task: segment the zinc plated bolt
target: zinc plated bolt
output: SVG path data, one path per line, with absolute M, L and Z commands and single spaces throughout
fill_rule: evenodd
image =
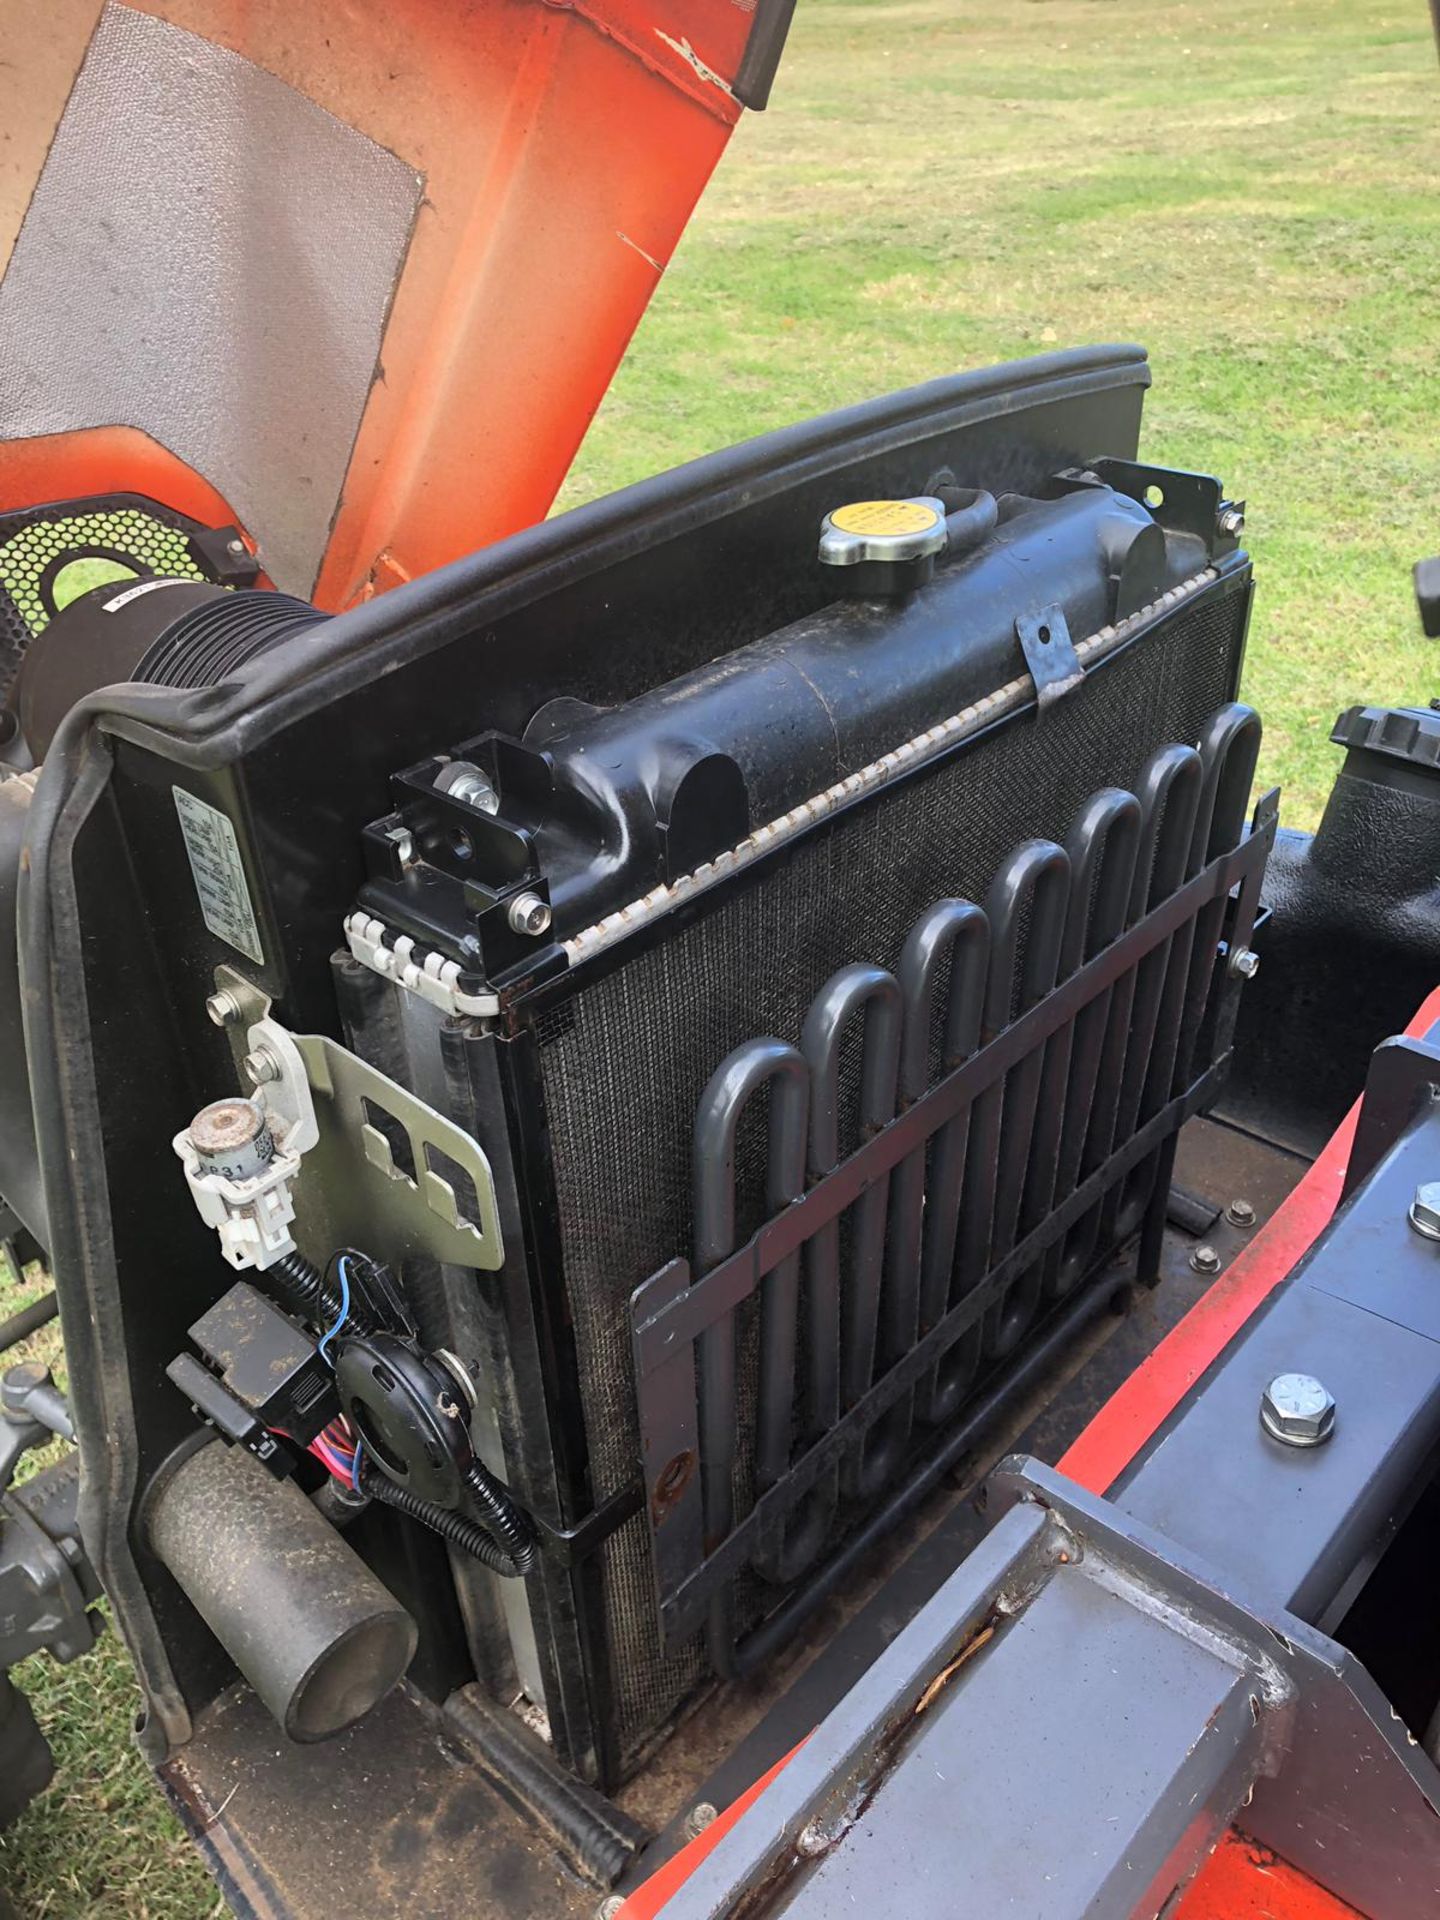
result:
M 482 769 L 467 761 L 453 761 L 443 768 L 434 781 L 437 790 L 489 814 L 496 814 L 499 809 L 499 795 L 492 782 Z
M 280 1062 L 269 1048 L 262 1045 L 246 1055 L 243 1062 L 243 1070 L 247 1078 L 256 1087 L 278 1081 L 282 1078 L 283 1070 Z
M 1243 1228 L 1254 1226 L 1257 1217 L 1255 1207 L 1244 1198 L 1238 1198 L 1231 1202 L 1227 1210 L 1227 1219 L 1232 1225 Z
M 625 1905 L 624 1895 L 612 1894 L 600 1902 L 595 1911 L 595 1920 L 614 1920 Z
M 1196 1247 L 1191 1254 L 1189 1264 L 1194 1271 L 1203 1274 L 1212 1274 L 1219 1271 L 1221 1264 L 1221 1257 L 1215 1248 L 1207 1244 L 1203 1244 Z
M 1440 1241 L 1440 1182 L 1425 1182 L 1417 1186 L 1409 1212 L 1409 1223 L 1417 1233 L 1428 1239 Z
M 549 905 L 539 896 L 532 892 L 525 892 L 516 896 L 509 905 L 507 916 L 509 927 L 518 934 L 536 936 L 544 933 L 550 926 L 552 917 Z
M 242 1009 L 234 994 L 227 989 L 220 989 L 208 997 L 205 1004 L 207 1014 L 213 1024 L 221 1028 L 234 1024 L 241 1016 Z
M 1229 961 L 1229 970 L 1232 975 L 1248 981 L 1256 977 L 1260 967 L 1260 956 L 1249 948 L 1237 948 L 1231 953 Z
M 1238 537 L 1245 529 L 1245 514 L 1240 508 L 1230 507 L 1222 511 L 1218 517 L 1218 528 L 1224 534 L 1231 537 Z
M 687 1837 L 694 1839 L 712 1825 L 718 1816 L 718 1809 L 710 1802 L 701 1802 L 690 1808 L 685 1817 L 683 1824 Z
M 1260 1405 L 1260 1420 L 1263 1428 L 1271 1437 L 1291 1447 L 1306 1448 L 1317 1446 L 1328 1440 L 1334 1429 L 1336 1417 L 1335 1399 L 1318 1379 L 1301 1373 L 1284 1373 L 1273 1378 L 1264 1390 Z

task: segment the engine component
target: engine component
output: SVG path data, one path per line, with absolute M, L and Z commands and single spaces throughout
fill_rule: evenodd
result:
M 340 1411 L 333 1375 L 315 1341 L 249 1283 L 240 1281 L 190 1327 L 190 1337 L 219 1374 L 226 1388 L 262 1425 L 306 1446 Z
M 268 1268 L 295 1249 L 290 1227 L 296 1214 L 292 1188 L 304 1155 L 320 1137 L 304 1065 L 291 1037 L 271 1021 L 252 1026 L 249 1037 L 259 1085 L 255 1099 L 226 1099 L 207 1105 L 173 1141 L 201 1219 L 218 1231 L 224 1258 L 235 1268 Z
M 275 1480 L 243 1450 L 210 1440 L 175 1466 L 153 1496 L 148 1515 L 149 1543 L 287 1735 L 302 1743 L 330 1738 L 363 1717 L 400 1680 L 416 1649 L 416 1623 L 338 1533 L 326 1522 L 292 1480 Z

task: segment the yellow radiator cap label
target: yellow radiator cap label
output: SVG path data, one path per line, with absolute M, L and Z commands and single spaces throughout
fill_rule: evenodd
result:
M 941 523 L 943 516 L 937 508 L 921 500 L 874 500 L 851 503 L 834 510 L 829 517 L 830 524 L 839 532 L 865 537 L 885 537 L 909 536 L 929 532 Z

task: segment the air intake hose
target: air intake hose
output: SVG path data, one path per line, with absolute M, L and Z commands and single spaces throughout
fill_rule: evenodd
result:
M 62 609 L 32 641 L 19 675 L 16 694 L 22 733 L 36 763 L 42 760 L 63 718 L 80 698 L 102 687 L 129 682 L 185 688 L 208 687 L 228 678 L 283 641 L 329 619 L 304 600 L 271 590 L 226 588 L 204 581 L 154 578 L 122 586 L 112 582 L 84 594 Z

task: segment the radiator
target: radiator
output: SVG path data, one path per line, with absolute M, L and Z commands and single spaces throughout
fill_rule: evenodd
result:
M 1234 696 L 1248 608 L 1248 567 L 1195 578 L 1111 631 L 1076 689 L 1042 710 L 981 699 L 948 751 L 893 754 L 871 785 L 678 913 L 660 898 L 535 1021 L 562 1269 L 596 1504 L 619 1494 L 644 1462 L 647 1502 L 602 1548 L 602 1600 L 620 1767 L 630 1769 L 707 1675 L 744 1669 L 746 1637 L 810 1579 L 862 1519 L 1006 1373 L 1142 1218 L 1173 1129 L 1227 1043 L 1212 986 L 1226 902 L 1241 880 L 1243 814 L 1259 727 Z M 853 1410 L 997 1265 L 1099 1171 L 1110 1184 L 1032 1259 L 991 1288 L 990 1307 L 885 1407 L 856 1423 Z M 706 1275 L 809 1192 L 870 1142 L 893 1162 L 771 1265 L 729 1263 L 730 1306 L 706 1307 Z M 1029 1009 L 1034 1040 L 1004 1074 L 960 1089 L 961 1104 L 896 1160 L 892 1116 L 917 1112 L 968 1055 L 988 1051 Z M 733 1133 L 733 1195 L 704 1191 L 717 1166 L 728 1183 L 726 1129 Z M 725 1072 L 753 1094 L 723 1112 Z M 1104 951 L 1120 939 L 1117 977 L 1102 980 Z M 1250 859 L 1252 914 L 1263 834 Z M 850 1415 L 832 1453 L 816 1449 Z

